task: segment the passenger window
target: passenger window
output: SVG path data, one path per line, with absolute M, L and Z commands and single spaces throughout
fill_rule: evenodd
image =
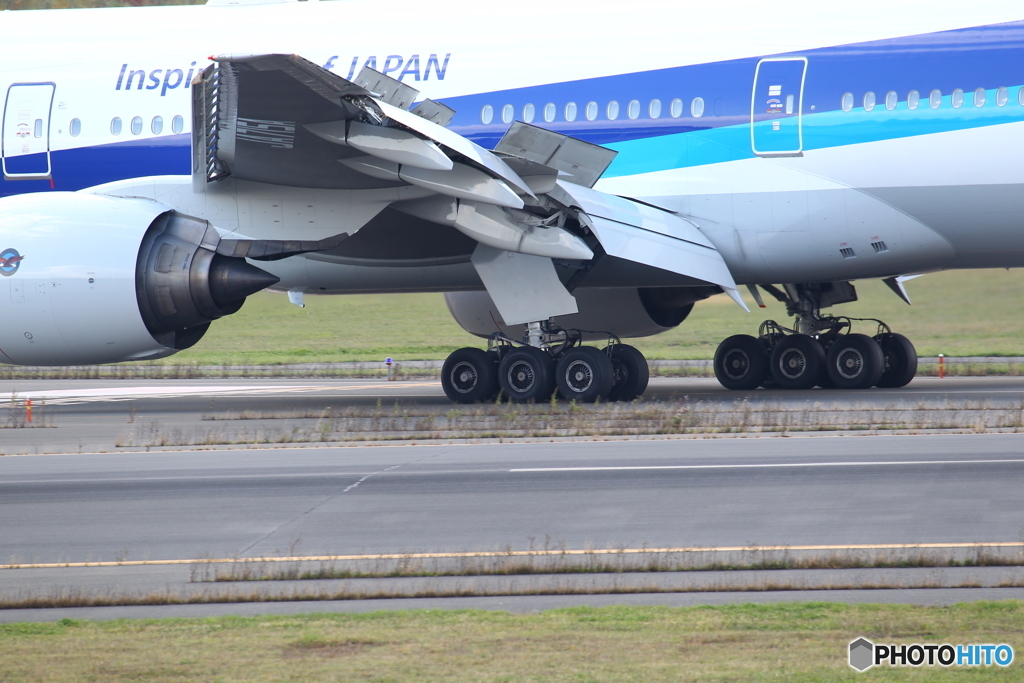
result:
M 73 118 L 70 123 L 70 133 L 72 137 L 76 137 L 80 135 L 81 129 L 81 121 L 77 118 Z
M 619 104 L 616 100 L 611 100 L 608 104 L 606 108 L 606 115 L 609 120 L 616 120 L 619 114 Z
M 1006 105 L 1008 101 L 1008 89 L 1005 87 L 999 87 L 996 92 L 996 102 L 997 106 L 1001 107 Z
M 942 96 L 941 91 L 937 89 L 933 89 L 929 94 L 929 104 L 930 108 L 935 109 L 940 108 L 942 101 Z
M 512 105 L 508 104 L 503 106 L 502 111 L 502 121 L 505 123 L 511 123 L 514 115 L 514 109 Z
M 598 107 L 597 103 L 592 101 L 587 103 L 585 113 L 587 121 L 592 121 L 596 120 L 598 113 Z
M 869 91 L 864 94 L 863 100 L 863 107 L 865 111 L 871 111 L 874 109 L 876 102 L 876 97 L 874 92 Z
M 640 104 L 638 100 L 633 100 L 628 103 L 627 110 L 627 114 L 629 118 L 634 120 L 638 118 L 640 114 Z
M 492 122 L 494 113 L 493 106 L 488 104 L 483 106 L 481 110 L 481 122 L 486 125 Z
M 951 95 L 951 104 L 953 108 L 960 108 L 963 104 L 964 98 L 964 94 L 962 89 L 955 89 Z
M 176 134 L 180 134 L 183 130 L 183 117 L 180 115 L 175 115 L 172 120 L 172 132 Z M 492 110 L 492 116 L 493 114 L 493 108 Z
M 131 124 L 131 131 L 133 135 L 138 135 L 142 132 L 143 122 L 141 117 L 136 116 L 132 119 Z
M 914 110 L 918 108 L 920 100 L 920 96 L 919 91 L 913 90 L 908 93 L 907 100 L 907 104 L 909 109 Z
M 534 120 L 535 114 L 535 106 L 531 103 L 527 103 L 523 108 L 522 116 L 525 122 L 530 123 Z
M 160 116 L 154 116 L 151 122 L 151 129 L 153 133 L 158 135 L 162 133 L 163 127 L 163 118 Z
M 973 102 L 975 107 L 982 107 L 985 105 L 987 98 L 987 91 L 983 88 L 978 88 L 974 91 Z
M 1018 92 L 1018 104 L 1024 105 L 1024 87 L 1021 87 Z
M 683 104 L 682 100 L 677 98 L 672 100 L 670 104 L 670 113 L 671 117 L 675 118 L 679 118 L 682 114 L 683 108 Z
M 122 128 L 122 120 L 118 117 L 114 117 L 111 122 L 110 129 L 112 135 L 116 136 L 120 135 Z
M 573 102 L 568 102 L 565 107 L 565 120 L 571 122 L 576 120 L 577 114 L 577 105 Z
M 660 117 L 662 108 L 662 102 L 658 99 L 654 99 L 650 101 L 648 109 L 650 118 L 655 119 Z
M 702 117 L 705 109 L 704 100 L 699 97 L 694 99 L 691 103 L 691 115 L 694 117 Z
M 886 92 L 885 101 L 885 106 L 887 110 L 891 111 L 895 109 L 898 102 L 898 98 L 897 94 L 893 91 Z
M 553 122 L 555 118 L 556 114 L 556 105 L 552 103 L 549 103 L 544 106 L 543 115 L 545 122 Z
M 854 105 L 854 97 L 852 93 L 848 92 L 844 93 L 841 99 L 841 107 L 844 112 L 848 112 L 851 111 Z

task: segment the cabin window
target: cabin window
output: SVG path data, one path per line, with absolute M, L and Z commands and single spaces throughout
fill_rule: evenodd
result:
M 183 130 L 183 117 L 180 115 L 175 115 L 172 120 L 172 132 L 179 135 Z M 493 108 L 492 113 L 493 115 Z
M 897 94 L 893 91 L 886 92 L 885 101 L 885 106 L 887 110 L 891 111 L 895 109 L 898 102 L 898 98 Z
M 953 91 L 951 95 L 951 104 L 953 108 L 960 108 L 963 104 L 964 99 L 964 95 L 963 90 L 958 88 Z
M 143 126 L 143 122 L 141 117 L 137 116 L 132 119 L 131 124 L 131 132 L 133 135 L 137 135 L 141 134 Z
M 76 137 L 80 135 L 81 131 L 81 121 L 77 118 L 73 118 L 70 123 L 70 133 L 72 137 Z
M 1018 102 L 1019 104 L 1024 105 L 1024 87 L 1021 87 L 1018 92 L 1018 98 L 1017 96 Z
M 154 116 L 151 122 L 151 130 L 153 133 L 158 135 L 162 133 L 163 127 L 163 118 L 160 116 Z
M 933 89 L 929 94 L 929 104 L 930 108 L 935 109 L 940 108 L 942 100 L 942 96 L 941 91 L 937 89 Z
M 876 97 L 875 92 L 869 91 L 864 94 L 863 100 L 863 107 L 865 111 L 871 111 L 874 109 L 876 102 Z
M 524 105 L 522 113 L 523 121 L 530 123 L 534 120 L 535 116 L 535 106 L 531 103 L 527 103 L 529 104 Z
M 854 105 L 854 97 L 852 93 L 848 92 L 844 93 L 841 99 L 841 107 L 844 112 L 848 112 L 851 111 Z
M 987 98 L 987 91 L 983 88 L 977 88 L 974 92 L 973 98 L 973 102 L 975 107 L 982 107 L 985 105 Z
M 672 100 L 670 104 L 670 113 L 673 118 L 679 118 L 682 114 L 683 108 L 683 104 L 682 100 L 677 98 Z
M 543 113 L 543 117 L 546 122 L 553 122 L 556 116 L 556 105 L 552 103 L 548 103 L 544 106 Z
M 486 125 L 491 123 L 493 119 L 494 111 L 493 106 L 488 104 L 483 106 L 481 110 L 481 122 Z
M 911 90 L 908 94 L 907 99 L 907 105 L 909 109 L 914 110 L 918 108 L 920 100 L 920 96 L 919 92 L 915 90 Z
M 606 115 L 608 120 L 617 120 L 619 113 L 619 103 L 615 100 L 611 100 L 608 104 L 606 108 Z
M 705 109 L 704 99 L 698 97 L 693 99 L 691 103 L 691 115 L 694 117 L 702 117 Z
M 996 102 L 997 106 L 1001 107 L 1006 105 L 1008 101 L 1008 89 L 1005 87 L 999 87 L 996 91 Z
M 652 99 L 649 104 L 648 110 L 650 118 L 655 119 L 660 117 L 662 108 L 662 104 L 660 99 Z
M 111 122 L 110 129 L 112 135 L 116 136 L 120 135 L 122 128 L 122 120 L 118 117 L 114 117 Z
M 638 100 L 631 100 L 627 106 L 627 114 L 628 118 L 634 120 L 638 118 L 640 114 L 640 104 Z
M 577 106 L 575 102 L 570 102 L 566 104 L 564 113 L 566 121 L 571 122 L 576 120 L 577 114 Z
M 587 103 L 585 111 L 586 118 L 588 121 L 592 121 L 596 120 L 598 113 L 598 106 L 596 102 L 591 101 Z
M 508 104 L 503 106 L 501 114 L 502 116 L 502 121 L 507 124 L 507 123 L 511 123 L 514 116 L 514 107 L 510 104 Z

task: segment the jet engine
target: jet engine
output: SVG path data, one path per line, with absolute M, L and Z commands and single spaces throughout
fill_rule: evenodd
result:
M 21 365 L 78 365 L 161 358 L 194 345 L 203 336 L 211 321 L 237 311 L 249 295 L 277 282 L 278 278 L 248 263 L 245 259 L 216 253 L 221 237 L 206 221 L 186 216 L 152 200 L 76 193 L 53 192 L 18 196 L 0 200 L 0 308 L 3 312 L 0 328 L 0 362 Z
M 597 341 L 607 338 L 608 332 L 623 338 L 651 336 L 676 327 L 688 316 L 695 302 L 723 291 L 715 286 L 704 287 L 604 288 L 577 289 L 573 293 L 579 309 L 579 313 L 553 318 L 553 324 L 557 327 L 584 330 L 583 341 Z M 514 339 L 523 337 L 523 326 L 506 326 L 486 291 L 445 293 L 446 303 L 456 322 L 469 333 L 485 338 L 498 331 Z

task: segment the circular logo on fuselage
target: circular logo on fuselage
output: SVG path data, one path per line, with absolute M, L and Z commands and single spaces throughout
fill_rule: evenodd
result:
M 0 273 L 4 276 L 10 276 L 17 272 L 24 257 L 16 250 L 11 247 L 0 252 Z

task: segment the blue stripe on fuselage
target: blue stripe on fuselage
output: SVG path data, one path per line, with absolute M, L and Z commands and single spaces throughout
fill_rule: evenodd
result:
M 1001 124 L 1024 119 L 1024 107 L 1018 103 L 1018 85 L 1024 83 L 1024 21 L 810 50 L 772 57 L 801 56 L 808 59 L 803 102 L 803 149 L 816 149 Z M 535 105 L 535 124 L 620 151 L 607 176 L 616 176 L 721 162 L 752 157 L 750 141 L 751 88 L 758 57 L 447 98 L 444 102 L 458 111 L 449 128 L 491 149 L 509 127 L 501 121 L 501 107 L 511 103 L 519 120 L 527 103 Z M 177 135 L 51 152 L 55 190 L 75 190 L 107 182 L 142 176 L 190 173 L 189 135 Z M 0 196 L 51 189 L 49 181 L 0 181 Z M 932 111 L 927 104 L 928 93 L 935 88 L 944 94 L 941 107 Z M 866 91 L 875 92 L 878 104 L 870 113 L 859 106 Z M 918 110 L 907 110 L 906 97 L 909 90 L 918 90 L 922 99 Z M 984 107 L 972 106 L 972 90 L 985 87 L 988 96 Z M 858 106 L 848 113 L 840 109 L 842 94 L 852 92 Z M 954 88 L 964 89 L 964 106 L 953 110 L 949 96 Z M 996 87 L 1011 87 L 1007 106 L 996 107 Z M 690 116 L 690 104 L 695 97 L 704 99 L 705 116 Z M 885 110 L 884 99 L 887 91 L 898 92 L 899 104 L 894 111 Z M 619 102 L 619 119 L 609 121 L 604 113 L 610 99 Z M 600 114 L 595 122 L 584 119 L 586 103 L 597 102 Z M 495 121 L 487 126 L 479 121 L 483 105 L 493 106 Z M 675 119 L 669 115 L 672 99 L 683 99 L 683 115 Z M 651 99 L 661 100 L 662 116 L 652 120 L 648 109 Z M 640 117 L 631 121 L 626 114 L 631 100 L 640 102 Z M 556 118 L 550 122 L 543 121 L 544 105 L 556 104 Z M 577 120 L 565 121 L 565 104 L 577 104 Z

